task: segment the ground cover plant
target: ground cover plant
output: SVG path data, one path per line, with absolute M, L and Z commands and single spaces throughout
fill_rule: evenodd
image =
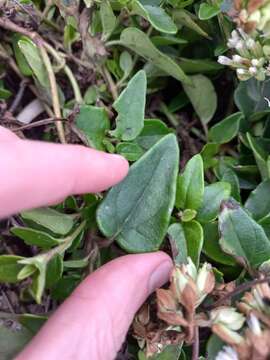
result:
M 268 359 L 270 355 L 270 276 L 270 0 L 114 0 L 32 0 L 0 0 L 0 109 L 1 125 L 10 129 L 23 138 L 66 143 L 80 143 L 101 150 L 122 155 L 132 164 L 126 180 L 104 194 L 70 197 L 57 206 L 28 211 L 1 222 L 0 253 L 0 339 L 2 359 L 11 359 L 32 337 L 55 309 L 87 275 L 108 261 L 123 254 L 164 250 L 174 258 L 175 266 L 169 284 L 154 295 L 137 314 L 121 354 L 121 359 L 219 359 Z

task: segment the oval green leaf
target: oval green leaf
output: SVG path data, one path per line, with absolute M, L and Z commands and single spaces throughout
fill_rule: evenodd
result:
M 100 229 L 104 235 L 110 238 L 115 238 L 120 246 L 130 252 L 145 252 L 157 250 L 161 244 L 166 234 L 175 199 L 177 174 L 179 162 L 179 153 L 178 144 L 175 136 L 171 134 L 163 138 L 146 153 L 130 169 L 128 176 L 118 185 L 111 189 L 97 211 L 97 221 Z

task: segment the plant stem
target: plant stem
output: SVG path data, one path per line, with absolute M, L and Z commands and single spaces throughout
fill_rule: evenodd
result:
M 53 47 L 46 43 L 44 45 L 47 50 L 56 60 L 63 68 L 64 71 L 69 79 L 70 82 L 73 89 L 74 94 L 76 102 L 80 104 L 81 103 L 83 103 L 83 100 L 79 86 L 71 70 L 65 62 L 65 59 L 58 54 L 53 48 Z
M 192 360 L 198 360 L 199 356 L 199 328 L 200 327 L 196 326 L 194 328 L 194 339 L 192 347 Z
M 114 101 L 118 98 L 118 94 L 117 87 L 112 78 L 110 73 L 104 65 L 101 70 L 105 78 L 108 85 Z
M 225 301 L 247 290 L 256 285 L 265 283 L 266 282 L 270 282 L 270 276 L 267 276 L 267 277 L 260 279 L 256 279 L 245 283 L 240 285 L 234 290 L 232 292 L 228 293 L 223 297 L 218 300 L 213 304 L 208 306 L 204 306 L 205 310 L 211 310 L 217 307 L 222 305 L 224 302 Z
M 56 80 L 52 65 L 48 55 L 43 45 L 44 44 L 39 43 L 39 47 L 42 58 L 48 74 L 51 89 L 51 93 L 54 112 L 56 118 L 58 119 L 62 117 L 60 104 L 57 86 Z M 61 143 L 66 143 L 65 135 L 64 130 L 63 123 L 60 121 L 56 121 L 56 126 Z

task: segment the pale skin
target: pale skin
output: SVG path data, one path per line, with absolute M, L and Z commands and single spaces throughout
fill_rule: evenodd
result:
M 167 281 L 172 267 L 171 259 L 163 251 L 154 253 L 123 256 L 105 265 L 87 277 L 64 303 L 60 306 L 26 348 L 17 356 L 16 360 L 55 360 L 62 359 L 69 360 L 73 359 L 86 360 L 109 360 L 114 359 L 124 340 L 129 327 L 136 312 L 151 293 Z M 56 204 L 69 195 L 99 192 L 105 190 L 119 182 L 128 174 L 128 164 L 125 159 L 117 155 L 111 155 L 77 145 L 63 145 L 19 139 L 15 134 L 0 126 L 0 159 L 1 165 L 0 188 L 0 217 L 4 218 L 20 211 L 41 206 Z

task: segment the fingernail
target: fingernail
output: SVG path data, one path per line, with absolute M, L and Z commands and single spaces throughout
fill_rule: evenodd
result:
M 162 286 L 163 285 L 168 281 L 169 277 L 172 267 L 172 262 L 167 260 L 157 266 L 157 267 L 152 273 L 149 280 L 149 293 L 151 293 Z

